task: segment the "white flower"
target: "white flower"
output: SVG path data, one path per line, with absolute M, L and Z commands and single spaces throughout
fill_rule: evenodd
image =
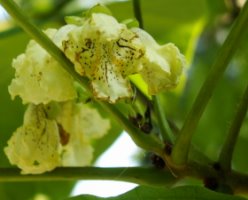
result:
M 140 73 L 147 84 L 149 94 L 154 95 L 164 90 L 167 90 L 176 87 L 178 83 L 180 75 L 182 74 L 183 69 L 185 65 L 185 59 L 178 49 L 174 44 L 170 43 L 163 45 L 158 45 L 156 41 L 146 32 L 138 28 L 133 28 L 132 31 L 134 31 L 145 46 L 146 48 L 145 54 L 142 58 L 142 63 L 143 67 Z
M 73 63 L 76 71 L 82 76 L 86 76 L 88 78 L 93 90 L 93 95 L 97 98 L 109 101 L 110 103 L 114 103 L 119 99 L 132 97 L 133 93 L 130 85 L 129 76 L 133 74 L 141 74 L 148 87 L 149 93 L 153 95 L 165 90 L 171 89 L 177 85 L 184 66 L 184 58 L 180 53 L 177 47 L 173 44 L 158 45 L 156 41 L 146 32 L 138 28 L 128 29 L 126 25 L 118 22 L 114 17 L 100 13 L 93 13 L 77 24 L 71 24 L 63 26 L 59 30 L 53 29 L 49 29 L 45 31 L 52 40 L 65 54 Z M 25 53 L 18 56 L 13 62 L 13 66 L 16 70 L 15 78 L 9 87 L 9 91 L 13 99 L 17 94 L 21 97 L 24 103 L 46 104 L 52 101 L 67 101 L 76 98 L 76 92 L 73 83 L 72 77 L 42 48 L 36 42 L 31 41 L 28 45 Z
M 93 158 L 93 154 L 94 150 L 90 142 L 84 140 L 83 135 L 78 134 L 76 135 L 72 134 L 69 143 L 63 147 L 63 150 L 61 154 L 62 161 L 61 166 L 73 166 L 77 167 L 82 166 L 86 166 L 90 165 Z
M 170 43 L 165 45 L 160 46 L 148 33 L 138 28 L 129 29 L 123 24 L 119 23 L 111 16 L 99 13 L 94 13 L 82 21 L 82 25 L 74 26 L 68 34 L 68 39 L 63 42 L 63 50 L 68 58 L 74 63 L 75 69 L 81 76 L 86 76 L 90 79 L 93 90 L 93 93 L 96 98 L 105 99 L 114 104 L 118 99 L 132 96 L 132 91 L 128 76 L 134 74 L 141 74 L 148 87 L 149 93 L 153 95 L 165 90 L 173 88 L 177 85 L 184 66 L 184 58 L 175 45 Z
M 38 45 L 35 41 L 31 40 L 28 45 L 25 53 L 18 56 L 13 62 L 13 66 L 16 70 L 15 75 L 15 79 L 13 79 L 9 87 L 9 91 L 12 97 L 19 96 L 21 97 L 24 103 L 29 103 L 38 104 L 43 103 L 45 104 L 51 101 L 65 101 L 76 98 L 76 92 L 74 88 L 73 81 L 72 77 L 61 67 L 57 61 L 46 52 L 43 48 Z M 65 35 L 58 37 L 56 35 L 57 29 L 48 29 L 45 33 L 51 38 L 55 37 L 56 42 L 58 47 L 62 40 L 66 38 Z
M 59 166 L 85 166 L 90 165 L 93 158 L 93 153 L 92 140 L 101 138 L 103 136 L 107 133 L 110 127 L 110 123 L 108 119 L 103 119 L 95 109 L 91 108 L 87 105 L 80 103 L 76 103 L 73 101 L 69 101 L 65 103 L 53 103 L 46 105 L 41 104 L 37 106 L 32 104 L 29 105 L 25 113 L 23 125 L 17 129 L 9 140 L 8 145 L 4 150 L 11 164 L 16 165 L 21 169 L 23 174 L 38 174 L 50 171 Z
M 91 140 L 100 138 L 105 135 L 108 131 L 110 127 L 110 123 L 108 119 L 103 119 L 95 109 L 91 108 L 85 104 L 77 104 L 71 101 L 65 103 L 61 105 L 61 112 L 57 116 L 56 120 L 61 127 L 60 130 L 69 135 L 69 139 L 67 143 L 63 147 L 63 151 L 62 158 L 63 166 L 76 166 L 89 165 L 93 157 L 93 149 L 91 146 Z
M 75 65 L 75 69 L 81 76 L 86 76 L 91 80 L 91 84 L 93 89 L 93 93 L 96 98 L 105 99 L 114 104 L 118 99 L 132 96 L 132 92 L 128 78 L 128 75 L 133 74 L 140 70 L 142 67 L 139 59 L 144 55 L 144 46 L 138 38 L 137 35 L 127 28 L 126 25 L 118 23 L 114 17 L 99 13 L 97 13 L 86 19 L 85 20 L 82 26 L 77 26 L 68 34 L 69 38 L 63 44 L 63 48 L 66 55 Z
M 16 165 L 22 169 L 22 173 L 25 174 L 29 173 L 34 174 L 42 173 L 46 171 L 50 171 L 61 164 L 59 151 L 60 145 L 60 141 L 59 134 L 56 122 L 51 120 L 46 119 L 46 114 L 44 109 L 42 105 L 37 106 L 30 104 L 27 109 L 25 113 L 24 120 L 24 124 L 16 130 L 8 142 L 8 146 L 4 150 L 11 163 Z

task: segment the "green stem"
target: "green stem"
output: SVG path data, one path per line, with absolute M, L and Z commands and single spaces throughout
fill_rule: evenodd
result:
M 172 144 L 174 143 L 175 137 L 169 125 L 165 115 L 165 111 L 163 110 L 160 102 L 159 97 L 160 96 L 156 95 L 152 97 L 153 103 L 155 110 L 155 111 L 158 121 L 160 129 L 161 135 L 163 138 L 163 140 Z
M 164 110 L 162 108 L 159 99 L 160 98 L 156 95 L 155 94 L 152 98 L 154 107 L 155 109 L 155 113 L 157 117 L 162 138 L 163 138 L 163 140 L 168 142 L 173 143 L 174 139 L 174 135 L 171 130 L 167 121 Z M 139 0 L 133 0 L 133 8 L 135 16 L 139 23 L 139 27 L 143 29 L 144 29 L 143 20 L 141 11 L 140 2 Z
M 142 185 L 159 186 L 171 185 L 177 180 L 173 177 L 169 171 L 158 170 L 154 168 L 134 167 L 105 168 L 93 167 L 73 167 L 65 168 L 57 168 L 51 172 L 46 173 L 37 175 L 21 175 L 19 169 L 15 168 L 0 168 L 0 182 L 15 182 L 38 181 L 57 181 L 80 180 L 102 180 L 123 181 L 130 182 Z
M 43 48 L 47 50 L 50 55 L 54 57 L 69 74 L 85 88 L 87 92 L 91 93 L 89 86 L 87 78 L 80 76 L 74 69 L 74 65 L 65 56 L 61 50 L 42 32 L 35 26 L 23 15 L 21 11 L 15 3 L 11 0 L 2 0 L 1 3 L 2 5 L 8 12 L 18 23 L 24 30 L 40 44 Z M 105 102 L 97 101 L 101 106 L 112 114 L 120 123 L 128 133 L 133 138 L 135 143 L 139 146 L 149 151 L 153 151 L 160 154 L 162 151 L 163 146 L 160 141 L 153 137 L 149 135 L 149 136 L 142 133 L 129 122 L 117 108 L 113 105 L 111 105 Z
M 248 18 L 248 3 L 247 1 L 233 26 L 229 34 L 220 50 L 216 60 L 211 68 L 209 73 L 204 82 L 188 115 L 183 126 L 179 136 L 176 141 L 172 154 L 172 159 L 175 165 L 185 165 L 187 161 L 192 138 L 196 128 L 209 100 L 211 97 L 215 88 L 216 88 L 218 82 L 228 65 L 228 64 L 242 39 L 242 37 L 246 31 Z
M 240 102 L 238 106 L 237 111 L 234 117 L 227 135 L 227 137 L 221 151 L 219 159 L 220 164 L 223 170 L 228 171 L 232 170 L 231 169 L 231 164 L 233 153 L 238 137 L 242 124 L 243 120 L 244 121 L 248 108 L 248 84 Z
M 138 129 L 138 128 L 131 124 L 130 123 L 127 118 L 125 118 L 119 110 L 115 107 L 109 104 L 103 103 L 104 102 L 99 102 L 104 108 L 105 109 L 115 117 L 118 122 L 122 125 L 129 135 L 138 146 L 148 151 L 150 151 L 158 154 L 159 155 L 163 155 L 163 151 L 164 145 L 157 137 L 153 135 L 149 135 L 145 134 Z
M 143 29 L 144 29 L 144 26 L 142 16 L 140 5 L 140 0 L 133 0 L 133 7 L 136 20 L 137 19 L 139 23 L 139 27 Z
M 154 168 L 136 167 L 126 167 L 110 168 L 88 167 L 75 167 L 57 168 L 53 171 L 42 174 L 36 175 L 21 175 L 19 169 L 15 168 L 0 168 L 0 182 L 25 182 L 29 181 L 34 182 L 39 181 L 59 181 L 82 180 L 103 180 L 122 181 L 135 183 L 141 185 L 164 187 L 173 185 L 179 180 L 186 176 L 189 176 L 202 179 L 208 177 L 216 177 L 217 180 L 221 178 L 218 173 L 210 166 L 204 166 L 197 163 L 189 163 L 189 167 L 181 171 L 182 176 L 176 177 L 172 176 L 170 170 L 159 170 Z M 226 183 L 233 189 L 235 193 L 248 193 L 248 177 L 247 175 L 235 172 L 231 172 L 226 179 Z

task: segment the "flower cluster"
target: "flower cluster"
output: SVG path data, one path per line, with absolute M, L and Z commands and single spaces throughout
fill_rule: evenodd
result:
M 82 76 L 86 76 L 90 81 L 94 97 L 99 99 L 106 100 L 111 103 L 115 103 L 118 99 L 131 97 L 133 93 L 130 85 L 129 76 L 133 74 L 140 74 L 146 83 L 150 94 L 154 95 L 162 91 L 173 88 L 178 84 L 178 80 L 182 72 L 184 64 L 184 58 L 175 45 L 170 43 L 164 45 L 160 45 L 147 33 L 141 29 L 137 28 L 128 29 L 126 25 L 118 22 L 111 16 L 100 13 L 94 13 L 82 21 L 81 25 L 69 24 L 64 26 L 58 30 L 54 29 L 49 29 L 45 32 L 73 63 L 77 72 Z M 18 95 L 22 98 L 24 102 L 32 102 L 36 104 L 52 101 L 64 101 L 74 99 L 76 95 L 75 89 L 73 86 L 73 80 L 55 60 L 43 49 L 35 42 L 32 41 L 27 46 L 26 53 L 19 56 L 13 61 L 13 66 L 16 70 L 15 78 L 9 87 L 10 94 L 13 98 Z
M 11 163 L 22 169 L 22 173 L 42 173 L 53 169 L 58 166 L 84 166 L 90 164 L 93 151 L 91 144 L 92 139 L 98 139 L 108 132 L 110 125 L 109 121 L 101 117 L 96 110 L 83 103 L 76 103 L 77 93 L 77 88 L 72 77 L 61 67 L 59 63 L 34 41 L 30 41 L 24 54 L 19 55 L 13 62 L 13 66 L 16 70 L 14 78 L 8 88 L 12 98 L 19 95 L 25 104 L 29 104 L 25 113 L 23 125 L 16 130 L 8 142 L 5 152 Z M 48 36 L 64 53 L 72 62 L 77 73 L 88 78 L 94 98 L 114 103 L 119 99 L 132 97 L 133 93 L 129 79 L 129 75 L 140 74 L 147 84 L 149 93 L 153 95 L 176 86 L 184 65 L 184 58 L 180 53 L 177 47 L 171 43 L 161 46 L 146 32 L 138 28 L 128 28 L 124 23 L 118 23 L 114 17 L 101 13 L 92 13 L 81 19 L 70 19 L 76 23 L 67 24 L 59 29 L 47 29 L 45 32 Z

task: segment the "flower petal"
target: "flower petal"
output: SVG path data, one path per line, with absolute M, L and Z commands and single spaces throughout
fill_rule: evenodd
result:
M 13 66 L 16 70 L 15 77 L 12 81 L 9 87 L 9 91 L 12 97 L 19 96 L 21 97 L 24 103 L 31 103 L 38 104 L 43 103 L 45 104 L 51 101 L 64 101 L 76 98 L 76 92 L 74 88 L 73 81 L 72 77 L 60 66 L 58 62 L 53 59 L 47 52 L 34 41 L 32 39 L 28 45 L 25 53 L 18 56 L 13 62 Z M 57 30 L 53 29 L 49 29 L 45 32 L 49 37 L 53 37 L 56 34 Z M 60 41 L 55 41 L 58 43 Z
M 62 159 L 62 166 L 83 166 L 87 166 L 91 164 L 93 157 L 93 148 L 91 145 L 91 144 L 85 142 L 82 138 L 76 137 L 74 138 L 72 138 L 72 142 L 64 147 L 61 155 Z
M 56 118 L 56 120 L 63 128 L 66 132 L 71 134 L 72 135 L 78 135 L 76 134 L 82 135 L 85 141 L 89 141 L 92 139 L 96 139 L 101 137 L 106 134 L 110 127 L 110 123 L 108 119 L 103 119 L 100 115 L 96 109 L 90 107 L 86 104 L 78 103 L 73 102 L 75 101 L 69 101 L 62 104 L 61 105 L 61 110 L 58 114 Z
M 170 89 L 176 87 L 178 83 L 180 75 L 181 75 L 185 64 L 184 56 L 180 53 L 178 49 L 174 44 L 170 43 L 161 46 L 157 44 L 157 43 L 149 34 L 142 30 L 138 28 L 131 29 L 137 34 L 146 47 L 145 55 L 142 59 L 143 68 L 140 72 L 144 80 L 148 86 L 148 91 L 150 95 L 154 95 L 162 91 Z
M 33 174 L 37 174 L 52 170 L 56 167 L 60 165 L 61 161 L 60 160 L 59 150 L 60 146 L 59 141 L 59 135 L 57 126 L 55 121 L 50 120 L 46 119 L 46 115 L 44 109 L 42 105 L 37 106 L 30 104 L 28 108 L 25 113 L 23 126 L 17 129 L 12 136 L 8 142 L 8 146 L 4 150 L 7 156 L 11 163 L 16 165 L 22 169 L 22 173 L 25 174 L 29 173 Z
M 86 104 L 81 103 L 77 104 L 72 101 L 64 103 L 61 107 L 61 112 L 57 116 L 57 121 L 59 125 L 61 125 L 64 131 L 69 134 L 69 140 L 67 144 L 63 146 L 62 158 L 62 162 L 63 166 L 82 166 L 89 165 L 93 157 L 93 150 L 90 144 L 92 139 L 100 138 L 107 133 L 110 127 L 110 123 L 108 119 L 103 119 L 95 109 L 91 108 Z

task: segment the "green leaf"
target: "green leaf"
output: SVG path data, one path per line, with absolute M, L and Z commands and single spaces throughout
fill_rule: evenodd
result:
M 110 10 L 106 7 L 102 5 L 98 4 L 94 6 L 88 10 L 83 14 L 83 16 L 88 17 L 90 17 L 92 14 L 97 13 L 101 13 L 112 16 L 112 14 Z
M 22 183 L 24 182 L 14 183 L 1 183 L 0 186 L 0 199 L 13 200 L 21 199 L 25 200 L 34 199 L 34 197 L 38 194 L 44 195 L 48 197 L 48 199 L 56 200 L 60 200 L 61 199 L 69 196 L 74 186 L 75 182 L 66 181 L 68 182 L 59 181 L 61 182 L 28 182 Z
M 0 62 L 0 92 L 1 90 L 0 99 L 0 109 L 1 113 L 0 118 L 0 131 L 1 135 L 0 146 L 0 166 L 9 166 L 7 159 L 3 152 L 3 147 L 6 146 L 8 140 L 15 129 L 22 124 L 23 113 L 25 107 L 21 103 L 19 97 L 12 101 L 8 92 L 8 86 L 10 83 L 13 76 L 14 78 L 14 70 L 11 66 L 12 60 L 14 58 L 19 54 L 24 51 L 28 39 L 27 35 L 23 33 L 15 34 L 4 35 L 4 37 L 2 32 L 0 35 L 0 53 L 1 57 Z
M 107 198 L 103 198 L 89 195 L 82 195 L 75 197 L 69 198 L 66 200 L 102 200 L 106 199 L 111 200 L 129 200 L 133 199 L 144 200 L 161 200 L 165 199 L 172 200 L 223 200 L 245 200 L 245 198 L 214 192 L 199 186 L 183 186 L 171 189 L 146 187 L 142 186 L 143 187 L 138 187 L 126 193 L 119 196 Z

